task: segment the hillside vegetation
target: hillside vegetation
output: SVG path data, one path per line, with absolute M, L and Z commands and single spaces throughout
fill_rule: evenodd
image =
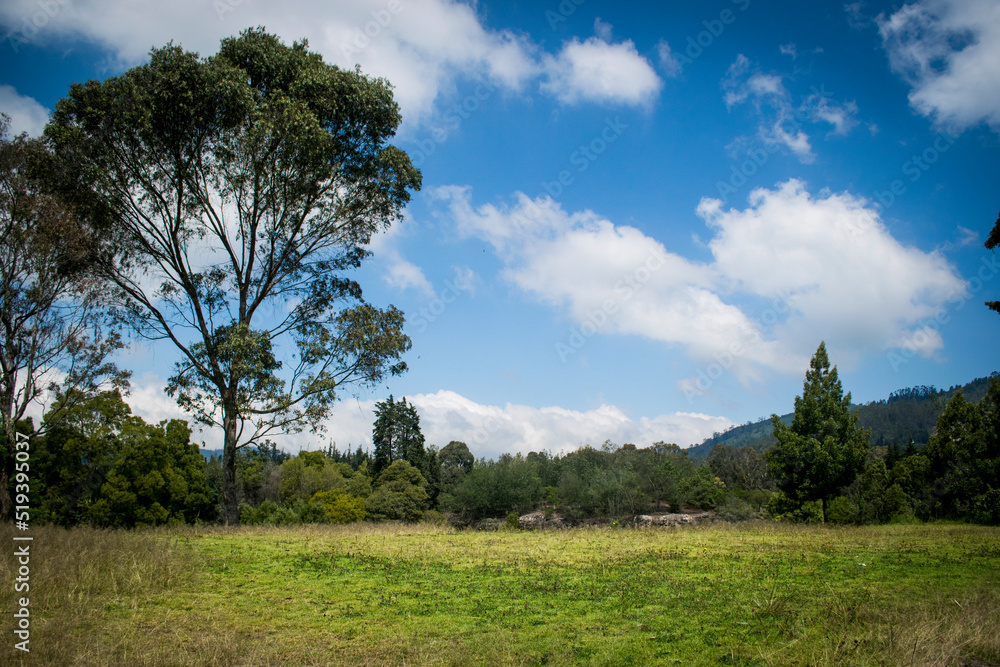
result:
M 904 449 L 912 441 L 917 449 L 925 447 L 934 431 L 936 423 L 948 402 L 959 389 L 968 401 L 977 403 L 986 395 L 991 377 L 997 377 L 998 373 L 994 372 L 990 376 L 979 378 L 960 386 L 956 385 L 948 389 L 938 389 L 932 386 L 918 386 L 897 390 L 884 399 L 854 406 L 859 417 L 859 425 L 872 431 L 870 445 L 875 446 L 887 446 L 894 444 Z M 758 421 L 736 426 L 724 432 L 718 433 L 698 444 L 687 449 L 689 457 L 697 461 L 705 460 L 715 445 L 723 445 L 737 449 L 747 446 L 759 452 L 765 451 L 774 445 L 773 426 L 769 418 Z M 781 416 L 781 420 L 787 424 L 791 423 L 792 412 Z

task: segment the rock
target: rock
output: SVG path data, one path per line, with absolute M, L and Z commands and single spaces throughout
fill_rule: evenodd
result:
M 564 526 L 563 516 L 553 512 L 537 511 L 519 517 L 519 526 L 523 529 L 559 528 Z
M 714 513 L 710 512 L 701 512 L 693 514 L 683 513 L 674 513 L 650 515 L 639 515 L 636 519 L 637 526 L 669 526 L 690 525 L 710 520 L 714 518 Z

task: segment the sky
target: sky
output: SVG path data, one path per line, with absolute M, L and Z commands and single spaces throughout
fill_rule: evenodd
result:
M 415 404 L 428 445 L 463 440 L 478 458 L 533 451 L 565 452 L 586 444 L 672 442 L 687 447 L 733 425 L 792 411 L 811 357 L 822 340 L 856 404 L 885 398 L 894 390 L 919 384 L 949 388 L 1000 369 L 999 320 L 982 302 L 1000 298 L 1000 259 L 982 246 L 1000 211 L 1000 4 L 993 0 L 919 0 L 914 3 L 733 0 L 681 2 L 369 0 L 267 2 L 263 0 L 6 0 L 0 8 L 0 109 L 12 117 L 14 131 L 40 134 L 54 105 L 74 82 L 112 77 L 146 61 L 150 49 L 172 42 L 209 57 L 222 39 L 259 25 L 290 43 L 303 39 L 329 63 L 389 80 L 404 119 L 395 140 L 424 175 L 400 223 L 371 242 L 372 256 L 355 275 L 371 304 L 402 308 L 413 343 L 406 374 L 356 395 L 344 394 L 321 435 L 301 434 L 277 440 L 284 449 L 370 446 L 374 403 L 394 394 Z M 129 404 L 148 421 L 184 416 L 162 389 L 178 354 L 171 346 L 134 343 L 119 361 L 134 372 Z M 194 439 L 217 448 L 220 434 L 204 430 Z

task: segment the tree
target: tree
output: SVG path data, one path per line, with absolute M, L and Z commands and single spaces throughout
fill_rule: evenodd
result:
M 8 117 L 0 113 L 0 408 L 4 466 L 0 472 L 0 517 L 9 518 L 12 507 L 8 486 L 14 470 L 15 425 L 22 421 L 30 404 L 44 400 L 47 393 L 61 391 L 64 399 L 56 404 L 63 409 L 94 393 L 105 378 L 111 378 L 116 387 L 125 388 L 127 375 L 106 361 L 111 352 L 121 346 L 116 334 L 101 335 L 102 311 L 99 300 L 99 285 L 88 270 L 88 252 L 91 240 L 68 208 L 47 191 L 39 173 L 51 167 L 51 156 L 42 142 L 21 136 L 7 139 Z M 50 413 L 40 427 L 56 425 L 59 413 Z
M 406 461 L 398 459 L 385 469 L 377 480 L 378 487 L 365 501 L 365 510 L 376 520 L 401 520 L 409 522 L 419 521 L 428 507 L 427 482 L 419 470 Z
M 776 414 L 771 418 L 777 443 L 767 454 L 769 469 L 776 479 L 779 489 L 788 500 L 795 502 L 821 501 L 823 520 L 827 520 L 828 501 L 835 497 L 842 488 L 852 483 L 863 467 L 866 460 L 870 431 L 857 428 L 858 417 L 850 409 L 850 393 L 844 396 L 836 367 L 831 369 L 825 346 L 822 342 L 811 361 L 805 378 L 803 394 L 795 399 L 795 410 L 791 425 L 784 425 Z
M 133 415 L 116 390 L 102 392 L 85 402 L 73 400 L 68 408 L 55 404 L 48 415 L 59 414 L 59 423 L 39 440 L 32 460 L 42 517 L 65 526 L 85 522 L 100 526 L 120 527 L 215 519 L 215 512 L 205 474 L 204 460 L 196 445 L 190 443 L 190 428 L 182 420 L 169 420 L 153 426 Z
M 998 218 L 993 228 L 984 245 L 987 249 L 994 250 L 999 243 L 1000 245 L 1000 215 Z M 992 301 L 985 304 L 990 309 L 1000 313 L 1000 301 Z
M 235 477 L 235 450 L 281 432 L 318 429 L 342 390 L 354 386 L 371 386 L 407 368 L 399 359 L 410 348 L 410 339 L 402 333 L 403 314 L 391 305 L 384 311 L 364 302 L 359 284 L 345 276 L 370 254 L 361 247 L 398 218 L 421 177 L 404 152 L 388 144 L 401 119 L 388 82 L 328 65 L 302 41 L 289 47 L 259 28 L 222 41 L 219 53 L 205 60 L 172 44 L 152 51 L 150 62 L 106 81 L 74 85 L 58 105 L 46 132 L 64 161 L 75 166 L 74 201 L 95 220 L 111 219 L 113 225 L 97 256 L 101 274 L 113 282 L 118 315 L 141 338 L 170 340 L 181 355 L 167 389 L 199 422 L 224 430 L 223 495 L 227 525 L 240 522 Z M 275 348 L 290 347 L 287 367 Z
M 467 473 L 471 471 L 475 462 L 475 458 L 465 443 L 460 441 L 451 441 L 437 453 L 440 464 L 441 489 L 449 491 L 455 487 Z
M 373 429 L 374 457 L 371 474 L 376 477 L 393 463 L 400 460 L 408 462 L 421 472 L 426 479 L 430 477 L 427 454 L 424 447 L 424 437 L 420 430 L 418 413 L 413 405 L 406 402 L 405 398 L 396 403 L 391 394 L 387 401 L 377 402 L 375 408 L 376 418 Z
M 937 516 L 947 518 L 967 518 L 979 523 L 1000 524 L 1000 380 L 993 377 L 987 394 L 978 405 L 967 401 L 960 389 L 949 401 L 939 419 L 936 431 L 925 451 L 928 462 L 929 480 L 933 495 L 931 512 Z

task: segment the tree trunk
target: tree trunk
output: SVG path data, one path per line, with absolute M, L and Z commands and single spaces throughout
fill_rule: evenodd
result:
M 223 502 L 226 526 L 237 526 L 240 522 L 238 497 L 235 472 L 236 462 L 237 428 L 237 418 L 235 406 L 223 405 L 224 445 L 222 468 L 223 486 Z
M 2 423 L 4 434 L 3 446 L 5 455 L 3 469 L 0 473 L 0 519 L 5 521 L 11 518 L 14 504 L 9 492 L 9 482 L 14 471 L 16 448 L 16 423 L 12 416 L 14 399 L 13 391 L 4 391 L 2 410 Z M 4 385 L 12 388 L 13 380 L 9 379 Z

